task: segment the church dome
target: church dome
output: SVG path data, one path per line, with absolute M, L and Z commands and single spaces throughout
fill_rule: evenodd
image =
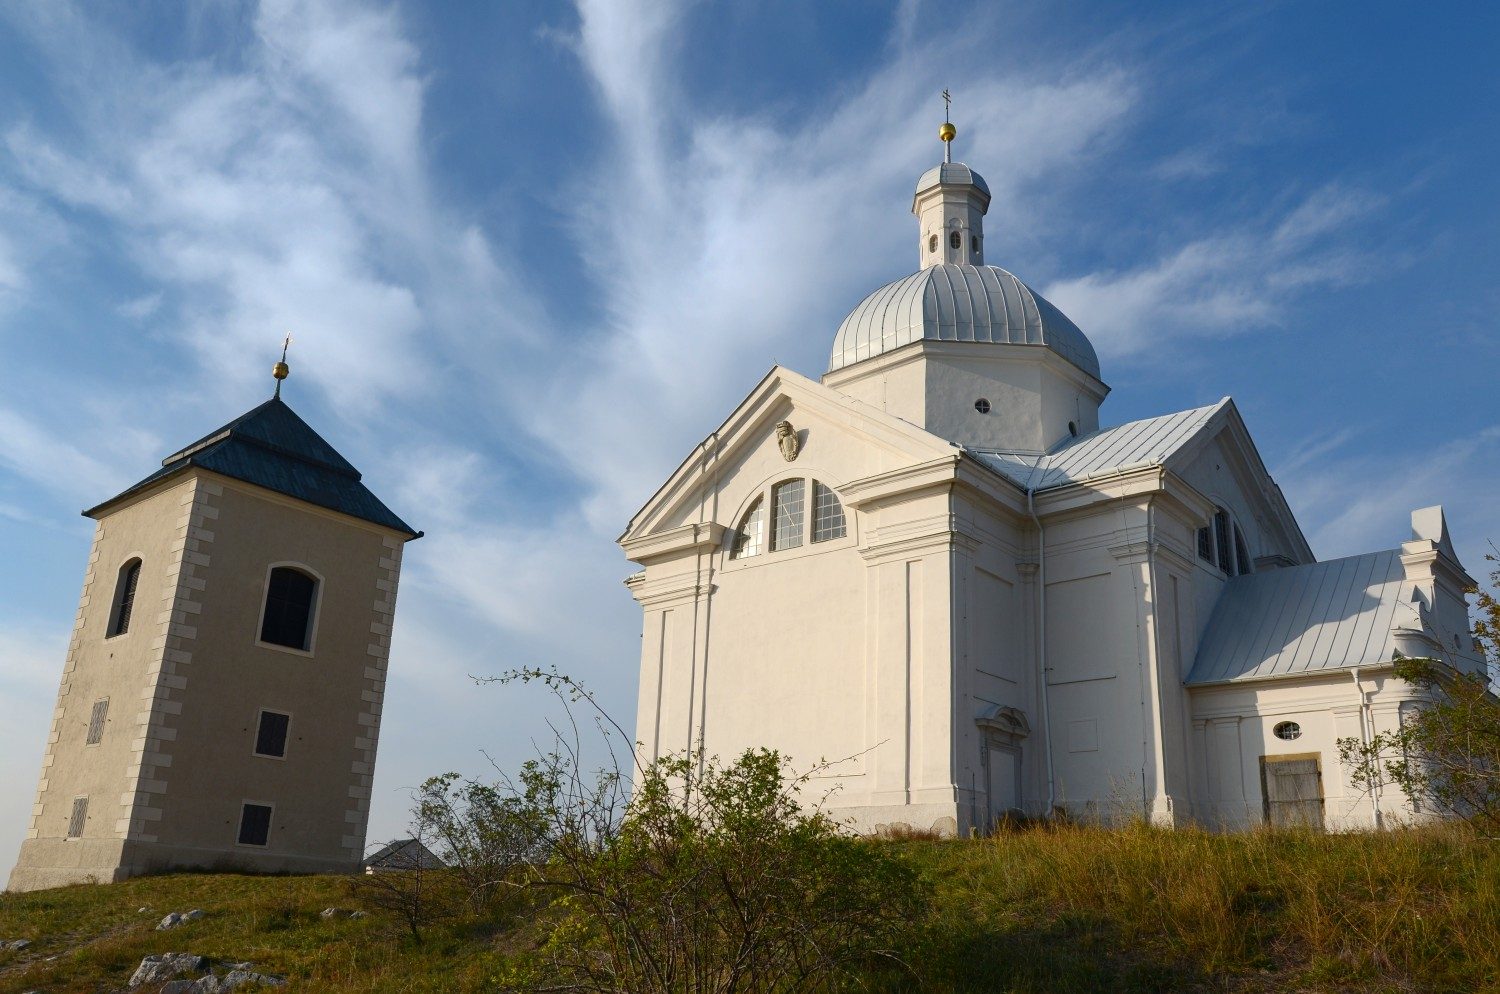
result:
M 943 264 L 932 265 L 870 293 L 842 322 L 833 344 L 829 373 L 922 340 L 1042 346 L 1048 348 L 1098 380 L 1101 374 L 1095 350 L 1083 332 L 1052 304 L 1009 272 L 994 266 Z M 937 169 L 964 168 L 959 164 L 945 164 Z

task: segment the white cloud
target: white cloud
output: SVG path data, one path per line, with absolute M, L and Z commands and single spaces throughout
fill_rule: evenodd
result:
M 1288 464 L 1278 468 L 1275 474 L 1307 530 L 1309 540 L 1320 558 L 1333 558 L 1395 547 L 1410 537 L 1410 511 L 1435 504 L 1444 504 L 1457 552 L 1476 579 L 1484 569 L 1488 543 L 1500 539 L 1494 524 L 1500 520 L 1500 424 L 1469 430 L 1436 445 L 1420 443 L 1407 447 L 1385 444 L 1350 452 L 1359 436 L 1347 435 L 1336 441 L 1313 439 Z
M 1168 255 L 1122 271 L 1102 271 L 1052 281 L 1043 293 L 1086 330 L 1102 356 L 1129 357 L 1148 352 L 1156 356 L 1164 344 L 1196 337 L 1221 337 L 1279 324 L 1302 290 L 1345 286 L 1374 279 L 1389 271 L 1392 260 L 1377 263 L 1371 254 L 1330 238 L 1367 219 L 1386 202 L 1366 192 L 1331 185 L 1313 193 L 1272 224 L 1244 224 L 1190 242 Z

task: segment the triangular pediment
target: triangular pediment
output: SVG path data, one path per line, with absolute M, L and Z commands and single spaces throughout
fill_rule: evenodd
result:
M 1165 467 L 1208 499 L 1223 504 L 1238 504 L 1238 514 L 1255 520 L 1275 552 L 1295 562 L 1312 563 L 1315 558 L 1285 497 L 1266 467 L 1236 405 L 1227 397 L 1199 428 L 1162 462 Z
M 773 367 L 721 424 L 698 445 L 634 517 L 619 540 L 622 546 L 699 521 L 705 516 L 705 494 L 714 496 L 708 516 L 726 523 L 736 511 L 734 493 L 724 489 L 725 481 L 737 475 L 757 479 L 777 471 L 817 473 L 832 485 L 955 454 L 953 444 L 900 419 L 779 365 Z M 795 463 L 786 462 L 775 428 L 780 421 L 790 421 L 799 441 Z

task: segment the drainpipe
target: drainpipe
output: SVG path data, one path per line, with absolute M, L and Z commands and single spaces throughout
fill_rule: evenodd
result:
M 1042 729 L 1047 781 L 1048 798 L 1045 816 L 1050 819 L 1055 811 L 1055 780 L 1047 687 L 1048 683 L 1046 646 L 1046 597 L 1045 546 L 1044 529 L 1035 510 L 1035 467 L 1032 480 L 1027 492 L 1027 510 L 1037 530 L 1038 552 L 1037 595 L 1037 650 L 1041 691 Z
M 1359 717 L 1362 743 L 1368 748 L 1372 740 L 1373 730 L 1373 718 L 1370 712 L 1367 696 L 1360 679 L 1360 670 L 1357 666 L 1352 668 L 1352 674 L 1359 700 Z M 1379 784 L 1372 784 L 1370 793 L 1375 829 L 1382 828 L 1382 815 L 1379 799 Z

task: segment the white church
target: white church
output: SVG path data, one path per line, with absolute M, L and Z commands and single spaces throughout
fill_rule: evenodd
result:
M 922 174 L 914 193 L 920 269 L 869 294 L 841 323 L 819 381 L 777 365 L 694 450 L 631 521 L 619 543 L 640 569 L 626 583 L 644 611 L 637 736 L 646 758 L 693 749 L 729 760 L 747 747 L 775 747 L 802 770 L 820 764 L 831 812 L 864 832 L 901 826 L 952 835 L 986 831 L 1007 813 L 1242 827 L 1264 822 L 1339 828 L 1379 827 L 1420 816 L 1393 787 L 1370 797 L 1351 788 L 1335 742 L 1397 727 L 1416 692 L 1391 673 L 1394 655 L 1438 657 L 1459 671 L 1483 671 L 1484 660 L 1471 636 L 1464 590 L 1473 583 L 1456 557 L 1440 507 L 1421 508 L 1387 550 L 1318 562 L 1232 400 L 1104 428 L 1099 410 L 1109 390 L 1089 338 L 1060 311 L 1011 273 L 985 263 L 983 222 L 991 197 L 985 181 L 967 165 L 946 161 Z

